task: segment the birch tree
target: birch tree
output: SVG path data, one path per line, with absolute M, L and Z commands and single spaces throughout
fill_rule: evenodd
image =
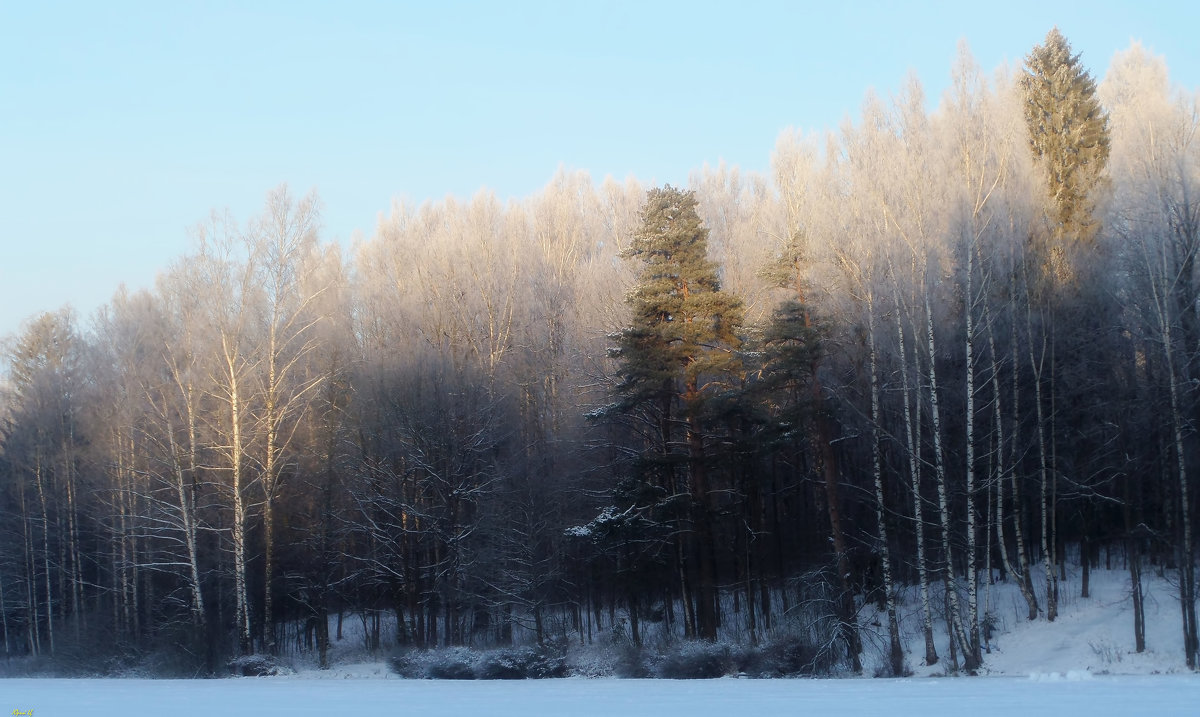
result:
M 216 215 L 200 229 L 200 249 L 192 264 L 200 276 L 201 290 L 198 296 L 213 354 L 204 391 L 220 410 L 205 417 L 215 441 L 211 451 L 221 459 L 217 468 L 228 477 L 220 487 L 233 515 L 228 528 L 233 557 L 235 630 L 238 651 L 249 655 L 253 648 L 249 594 L 247 539 L 254 502 L 251 489 L 258 481 L 250 456 L 253 382 L 260 361 L 254 345 L 258 339 L 256 318 L 261 315 L 262 289 L 256 274 L 253 255 L 229 215 Z
M 275 555 L 275 512 L 281 484 L 290 470 L 292 447 L 305 407 L 323 378 L 320 373 L 309 372 L 306 362 L 317 346 L 313 329 L 321 317 L 313 309 L 314 300 L 326 287 L 313 287 L 304 274 L 311 268 L 319 224 L 319 200 L 313 192 L 296 203 L 285 185 L 269 194 L 263 216 L 251 224 L 249 241 L 255 261 L 256 281 L 263 291 L 265 328 L 254 384 L 259 397 L 252 421 L 256 433 L 262 436 L 259 482 L 263 496 L 262 514 L 264 535 L 262 624 L 265 651 L 276 652 L 273 612 Z
M 1112 215 L 1112 225 L 1127 248 L 1138 288 L 1146 296 L 1139 316 L 1158 353 L 1166 386 L 1172 466 L 1178 494 L 1178 550 L 1179 586 L 1185 659 L 1189 668 L 1196 669 L 1200 644 L 1197 640 L 1195 562 L 1189 470 L 1188 427 L 1196 410 L 1193 392 L 1186 387 L 1194 380 L 1200 286 L 1195 264 L 1200 245 L 1200 199 L 1196 198 L 1200 177 L 1200 110 L 1193 95 L 1170 96 L 1165 65 L 1137 45 L 1115 57 L 1102 91 L 1112 109 L 1114 129 L 1114 165 L 1120 209 Z M 1144 627 L 1136 622 L 1141 604 L 1140 576 L 1135 565 L 1131 566 L 1135 605 L 1135 634 L 1144 642 Z

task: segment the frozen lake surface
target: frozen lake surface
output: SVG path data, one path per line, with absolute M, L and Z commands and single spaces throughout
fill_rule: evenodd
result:
M 197 680 L 85 679 L 0 679 L 0 715 L 32 710 L 36 717 L 161 715 L 165 717 L 212 717 L 216 715 L 418 715 L 422 717 L 764 717 L 776 715 L 848 715 L 946 717 L 1109 715 L 1200 716 L 1200 675 L 1098 677 L 1056 674 L 1015 677 L 808 680 L 804 679 L 671 681 L 667 680 L 571 679 L 506 682 L 413 681 L 393 679 L 309 679 L 297 677 Z

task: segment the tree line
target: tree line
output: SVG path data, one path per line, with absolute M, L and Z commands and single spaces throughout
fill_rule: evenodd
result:
M 1082 595 L 1099 560 L 1128 569 L 1137 650 L 1145 649 L 1142 569 L 1169 572 L 1177 588 L 1187 665 L 1197 667 L 1194 465 L 1200 456 L 1200 312 L 1197 96 L 1171 87 L 1164 62 L 1138 46 L 1117 54 L 1099 86 L 1056 29 L 1015 69 L 986 78 L 963 48 L 945 95 L 932 111 L 915 77 L 889 101 L 868 94 L 859 119 L 818 137 L 788 130 L 776 142 L 770 177 L 705 166 L 681 190 L 560 172 L 535 196 L 502 204 L 493 194 L 394 207 L 370 238 L 346 249 L 320 242 L 320 198 L 277 189 L 248 223 L 217 212 L 196 228 L 196 249 L 162 272 L 153 290 L 119 293 L 84 326 L 69 308 L 31 318 L 8 344 L 0 414 L 0 616 L 6 656 L 180 650 L 208 671 L 232 656 L 311 649 L 327 665 L 331 624 L 360 619 L 370 647 L 587 643 L 617 634 L 639 645 L 650 624 L 660 636 L 755 643 L 769 639 L 800 608 L 822 617 L 829 660 L 860 670 L 862 604 L 876 602 L 891 675 L 913 660 L 978 668 L 990 607 L 980 590 L 1000 579 L 1018 585 L 1030 620 L 1055 620 L 1066 568 L 1080 569 Z M 904 652 L 897 595 L 903 585 L 918 593 L 923 654 Z M 950 641 L 936 644 L 934 619 L 944 619 Z

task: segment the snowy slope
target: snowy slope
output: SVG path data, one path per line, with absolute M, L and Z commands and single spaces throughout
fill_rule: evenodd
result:
M 1135 651 L 1132 608 L 1128 574 L 1125 570 L 1092 570 L 1089 598 L 1082 598 L 1077 567 L 1060 584 L 1060 615 L 1053 624 L 1040 615 L 1038 621 L 1027 621 L 1025 602 L 1013 584 L 998 583 L 980 590 L 981 613 L 990 612 L 996 621 L 997 632 L 984 659 L 984 674 L 1016 676 L 1049 676 L 1076 673 L 1126 675 L 1186 673 L 1180 623 L 1181 613 L 1176 591 L 1167 577 L 1144 574 L 1147 650 L 1139 655 Z M 937 622 L 937 647 L 943 663 L 931 668 L 922 665 L 923 643 L 915 598 L 906 602 L 904 629 L 909 655 L 909 664 L 917 675 L 944 674 L 948 645 L 944 623 Z M 1035 574 L 1039 606 L 1045 609 L 1044 581 Z
M 1031 622 L 1027 620 L 1010 621 L 1009 630 L 995 640 L 992 652 L 984 658 L 990 672 L 1002 674 L 1050 673 L 1084 670 L 1098 674 L 1156 674 L 1185 671 L 1179 600 L 1171 595 L 1165 580 L 1152 580 L 1146 606 L 1147 650 L 1139 655 L 1134 651 L 1133 618 L 1127 573 L 1098 571 L 1092 575 L 1090 598 L 1078 598 L 1079 581 L 1070 581 L 1059 589 L 1068 604 L 1052 626 L 1042 620 Z

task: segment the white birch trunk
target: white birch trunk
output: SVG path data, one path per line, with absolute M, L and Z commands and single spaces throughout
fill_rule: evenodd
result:
M 49 541 L 48 537 L 49 531 L 48 516 L 40 449 L 35 460 L 35 472 L 36 486 L 40 503 L 42 527 L 42 550 L 45 596 L 47 635 L 50 655 L 54 653 L 54 636 Z
M 1186 664 L 1191 669 L 1197 669 L 1196 620 L 1194 585 L 1194 558 L 1192 544 L 1189 495 L 1183 437 L 1183 420 L 1179 404 L 1178 389 L 1171 348 L 1171 334 L 1169 321 L 1162 321 L 1162 342 L 1168 371 L 1176 464 L 1180 494 L 1181 528 L 1180 591 Z
M 879 550 L 885 594 L 885 606 L 888 622 L 890 667 L 892 676 L 902 676 L 904 672 L 903 649 L 901 645 L 886 521 L 879 436 L 879 426 L 881 418 L 878 378 L 878 367 L 875 332 L 875 320 L 872 296 L 868 293 L 867 303 L 871 397 L 872 439 L 872 461 L 876 503 L 877 532 L 879 537 Z M 753 611 L 752 602 L 749 607 Z
M 33 531 L 31 525 L 32 517 L 29 513 L 26 495 L 26 481 L 20 481 L 18 487 L 22 515 L 23 543 L 26 595 L 28 615 L 27 626 L 27 638 L 29 642 L 32 654 L 36 656 L 41 654 L 40 624 L 38 617 L 38 607 L 36 593 L 36 569 Z
M 904 419 L 912 489 L 918 572 L 923 632 L 925 643 L 925 665 L 937 664 L 938 658 L 933 636 L 932 618 L 927 565 L 925 553 L 924 524 L 920 475 L 919 414 L 914 428 L 911 393 L 906 354 L 904 329 L 900 314 L 899 293 L 895 292 L 897 310 L 895 316 L 902 380 L 902 389 L 904 405 Z
M 1172 348 L 1172 323 L 1168 307 L 1167 288 L 1159 289 L 1156 281 L 1152 281 L 1161 341 L 1168 376 L 1169 394 L 1172 419 L 1172 432 L 1180 496 L 1181 528 L 1180 581 L 1180 596 L 1185 657 L 1186 664 L 1191 669 L 1197 669 L 1197 651 L 1200 647 L 1197 643 L 1194 573 L 1194 555 L 1192 543 L 1189 494 L 1187 480 L 1186 457 L 1183 436 L 1184 419 L 1180 406 L 1179 391 Z M 1163 276 L 1167 276 L 1167 270 L 1164 266 Z
M 927 340 L 929 357 L 930 404 L 935 456 L 935 467 L 944 559 L 944 572 L 943 576 L 949 607 L 949 623 L 952 640 L 956 640 L 959 646 L 963 648 L 967 670 L 978 667 L 970 662 L 966 636 L 962 622 L 957 580 L 954 569 L 953 552 L 947 490 L 947 483 L 938 394 L 936 364 L 936 346 L 931 306 L 927 290 L 924 296 Z
M 242 416 L 242 397 L 240 391 L 240 378 L 236 348 L 230 345 L 229 337 L 222 336 L 226 371 L 229 383 L 227 387 L 231 421 L 229 454 L 231 477 L 231 487 L 234 518 L 231 533 L 234 555 L 235 601 L 235 617 L 240 653 L 250 655 L 251 647 L 250 620 L 248 606 L 246 558 L 246 539 L 247 508 L 243 491 L 243 438 L 241 430 Z
M 175 482 L 174 486 L 180 510 L 189 570 L 188 578 L 191 595 L 191 608 L 193 624 L 199 625 L 203 619 L 203 603 L 200 587 L 194 510 L 189 499 L 185 468 L 178 458 L 176 444 L 173 433 L 173 428 L 168 424 L 167 433 L 174 464 Z
M 964 660 L 968 669 L 975 669 L 981 662 L 978 609 L 978 589 L 976 543 L 976 521 L 974 505 L 975 483 L 975 439 L 974 434 L 975 414 L 974 345 L 974 323 L 973 308 L 974 298 L 972 289 L 973 253 L 969 246 L 966 252 L 965 337 L 964 345 L 966 365 L 966 428 L 966 504 L 967 516 L 966 579 L 968 583 L 968 620 L 967 643 L 964 647 Z
M 996 492 L 995 512 L 996 538 L 1004 571 L 1016 582 L 1028 609 L 1028 620 L 1036 619 L 1038 607 L 1036 599 L 1029 581 L 1023 558 L 1020 553 L 1024 550 L 1020 527 L 1019 504 L 1014 503 L 1014 530 L 1020 565 L 1015 569 L 1008 554 L 1004 528 L 1004 482 L 1012 467 L 1004 463 L 1005 436 L 1003 427 L 1002 394 L 993 325 L 991 320 L 990 311 L 985 302 L 985 323 L 988 333 L 989 348 L 991 356 L 991 380 L 994 397 L 993 404 L 993 417 L 996 435 L 996 470 L 995 474 Z M 1016 439 L 1015 433 L 1012 439 L 1015 445 Z M 1014 489 L 1016 479 L 1013 475 Z M 1014 375 L 1014 387 L 1017 382 Z
M 274 315 L 269 330 L 268 353 L 268 381 L 265 402 L 265 427 L 266 439 L 264 469 L 262 478 L 264 494 L 263 516 L 264 538 L 264 575 L 263 628 L 266 653 L 275 654 L 275 646 L 273 625 L 272 580 L 274 564 L 274 501 L 277 487 L 278 465 L 277 427 L 279 418 L 276 414 L 278 391 L 276 364 L 277 350 L 277 319 Z M 273 302 L 273 314 L 277 305 Z

